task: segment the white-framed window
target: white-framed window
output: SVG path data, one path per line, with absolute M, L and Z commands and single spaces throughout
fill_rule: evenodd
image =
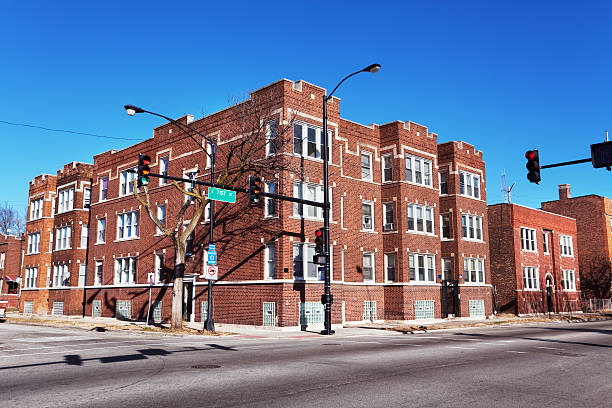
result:
M 4 269 L 5 265 L 5 252 L 1 252 L 3 253 L 0 253 L 0 269 Z
M 54 265 L 53 280 L 53 287 L 64 287 L 69 285 L 69 276 L 70 278 L 69 265 L 67 264 L 62 264 L 58 265 Z
M 480 199 L 480 176 L 475 174 L 463 171 L 459 171 L 460 181 L 460 194 L 466 196 L 475 198 Z
M 211 216 L 212 200 L 209 200 L 207 204 L 205 205 L 204 212 L 203 214 L 204 218 L 203 222 L 208 223 L 206 222 L 210 222 Z
M 276 206 L 276 200 L 273 198 L 265 197 L 265 209 L 264 213 L 265 217 L 277 217 Z M 270 180 L 265 182 L 265 190 L 267 193 L 276 194 L 276 180 Z
M 323 203 L 323 186 L 318 184 L 302 182 L 303 181 L 294 181 L 293 186 L 293 197 L 313 201 Z M 293 205 L 293 216 L 306 218 L 310 219 L 321 220 L 323 219 L 323 208 L 295 203 Z M 331 186 L 329 190 L 330 210 L 330 220 L 332 217 L 332 210 L 331 206 L 332 200 L 332 189 Z
M 49 252 L 50 254 L 53 250 L 53 248 L 54 236 L 53 231 L 50 231 L 49 248 Z
M 72 210 L 74 207 L 74 188 L 68 188 L 70 189 L 65 189 L 59 192 L 58 193 L 58 205 L 57 212 L 58 214 Z
M 202 143 L 206 150 L 206 163 L 205 168 L 207 169 L 211 168 L 212 164 L 212 158 L 213 146 L 211 142 L 206 140 L 207 139 L 203 139 Z
M 440 170 L 438 174 L 439 176 L 439 186 L 440 194 L 448 194 L 448 171 L 446 170 Z
M 394 282 L 396 279 L 396 255 L 395 251 L 390 253 L 385 253 L 384 256 L 385 278 L 387 282 Z
M 472 258 L 464 257 L 464 270 L 463 277 L 465 282 L 474 283 L 480 283 L 484 284 L 485 282 L 484 259 L 480 258 Z
M 394 212 L 395 202 L 388 202 L 383 204 L 383 231 L 395 231 Z
M 56 229 L 56 241 L 55 250 L 62 250 L 71 248 L 71 234 L 72 230 L 71 226 L 65 226 Z
M 563 290 L 570 291 L 574 291 L 576 290 L 575 281 L 575 275 L 573 270 L 562 270 L 562 286 Z
M 549 254 L 550 252 L 550 246 L 549 248 L 550 242 L 550 232 L 548 231 L 544 231 L 543 234 L 543 250 L 544 254 Z
M 28 234 L 28 249 L 27 253 L 30 254 L 39 253 L 40 251 L 40 232 L 35 232 L 37 233 Z
M 525 266 L 527 267 L 523 267 L 523 271 L 524 287 L 525 290 L 538 290 L 540 289 L 538 268 L 529 266 Z
M 138 233 L 139 211 L 132 211 L 117 215 L 117 240 L 125 239 L 138 238 Z
M 44 200 L 45 199 L 41 198 L 40 199 L 32 200 L 30 204 L 30 220 L 33 220 L 42 218 L 43 210 L 43 206 Z
M 25 272 L 25 276 L 24 287 L 27 288 L 35 288 L 37 283 L 37 269 L 39 268 L 34 267 L 32 268 L 26 268 Z
M 453 239 L 452 229 L 451 214 L 452 213 L 445 213 L 440 215 L 441 238 L 449 240 Z
M 278 124 L 277 120 L 271 120 L 266 123 L 266 156 L 270 156 L 276 154 L 277 150 L 277 130 Z
M 375 281 L 375 270 L 374 253 L 370 252 L 363 252 L 363 280 L 371 282 Z
M 382 181 L 385 182 L 389 182 L 393 181 L 393 153 L 390 153 L 382 155 Z
M 94 285 L 97 286 L 101 286 L 103 281 L 103 261 L 101 260 L 96 260 L 95 263 L 95 274 Z
M 158 204 L 157 207 L 157 217 L 161 224 L 165 227 L 166 225 L 166 205 L 164 204 Z M 162 232 L 160 228 L 156 226 L 156 232 L 157 234 L 161 234 Z M 206 208 L 205 211 L 205 219 L 209 212 Z
M 535 229 L 521 227 L 521 246 L 522 250 L 527 251 L 537 252 L 536 231 Z
M 435 282 L 435 256 L 430 254 L 411 253 L 409 256 L 409 276 L 411 281 L 418 282 L 423 282 L 430 283 Z
M 374 231 L 374 203 L 370 201 L 362 201 L 362 231 Z
M 118 285 L 126 284 L 135 283 L 136 271 L 136 263 L 137 265 L 136 257 L 126 257 L 124 258 L 117 258 L 115 262 L 115 284 Z
M 108 196 L 108 182 L 109 180 L 107 176 L 106 176 L 99 178 L 100 190 L 99 201 L 102 201 L 107 200 Z
M 156 253 L 158 254 L 154 254 L 155 259 L 154 260 L 155 264 L 154 267 L 154 281 L 157 283 L 161 282 L 161 279 L 164 266 L 164 254 L 162 253 Z
M 187 178 L 194 181 L 198 172 L 197 170 L 192 170 L 194 171 L 189 171 L 185 172 L 185 178 Z M 184 187 L 187 192 L 193 192 L 195 188 L 195 183 L 193 182 L 186 182 Z M 185 201 L 189 201 L 194 202 L 195 199 L 196 198 L 190 195 L 185 195 Z
M 372 163 L 372 153 L 368 151 L 361 151 L 361 180 L 371 181 L 373 180 Z
M 453 276 L 452 272 L 453 264 L 453 259 L 451 258 L 442 258 L 442 279 L 448 281 L 453 280 L 452 276 Z
M 573 246 L 572 237 L 570 236 L 564 235 L 560 235 L 560 251 L 562 256 L 569 256 L 569 257 L 573 256 Z
M 314 250 L 315 246 L 314 244 L 300 243 L 293 243 L 293 274 L 295 279 L 316 280 L 322 280 L 323 276 L 319 276 L 318 271 L 318 265 L 313 263 Z
M 483 241 L 482 217 L 476 215 L 466 214 L 462 214 L 462 238 L 469 240 L 474 240 Z
M 87 224 L 83 224 L 81 228 L 80 247 L 81 248 L 87 248 L 89 232 L 88 226 Z
M 105 218 L 101 218 L 97 220 L 97 243 L 104 243 L 105 241 L 105 232 L 106 220 Z
M 163 156 L 165 157 L 160 157 L 159 162 L 159 171 L 162 176 L 167 176 L 168 174 L 168 163 L 169 157 L 167 156 Z M 167 184 L 168 180 L 160 176 L 159 181 L 159 185 L 163 185 Z
M 406 180 L 409 182 L 425 186 L 432 187 L 432 162 L 428 160 L 418 157 L 410 155 L 406 155 Z
M 136 169 L 127 169 L 129 170 L 121 171 L 120 175 L 119 196 L 124 196 L 130 194 L 134 192 L 136 177 L 137 179 L 137 174 L 132 172 Z
M 86 276 L 87 266 L 85 263 L 81 263 L 80 262 L 79 267 L 78 286 L 83 287 L 81 286 L 85 286 L 86 280 Z
M 91 188 L 87 187 L 88 188 L 84 188 L 83 201 L 83 208 L 89 208 L 91 204 Z
M 322 128 L 301 122 L 294 124 L 294 138 L 293 136 L 294 147 L 293 152 L 298 155 L 316 159 L 321 159 L 321 153 L 323 144 L 322 133 Z M 328 154 L 329 160 L 331 163 L 331 131 L 328 130 L 328 148 L 329 146 Z
M 265 257 L 264 274 L 265 272 L 264 279 L 272 279 L 276 278 L 275 269 L 276 247 L 274 241 L 265 245 L 264 255 Z
M 408 206 L 408 232 L 414 232 L 430 234 L 434 234 L 434 221 L 433 223 L 434 208 L 432 207 L 410 203 Z

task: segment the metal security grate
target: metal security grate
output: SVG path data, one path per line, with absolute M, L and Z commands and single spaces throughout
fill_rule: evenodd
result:
M 267 326 L 271 327 L 276 326 L 276 321 L 275 302 L 263 302 L 263 326 Z
M 52 315 L 63 315 L 64 313 L 64 302 L 53 302 Z
M 33 312 L 33 301 L 25 301 L 24 304 L 24 314 L 32 314 Z
M 364 301 L 363 318 L 363 320 L 369 320 L 371 321 L 376 320 L 377 316 L 376 311 L 376 301 Z
M 470 317 L 485 317 L 484 301 L 485 300 L 469 300 L 469 313 Z
M 434 300 L 418 300 L 414 302 L 415 314 L 415 319 L 430 319 L 434 318 Z
M 304 303 L 300 303 L 300 325 L 305 325 L 324 324 L 324 307 L 322 303 L 316 302 L 306 302 Z
M 94 300 L 92 303 L 92 317 L 101 317 L 101 300 Z
M 127 320 L 131 319 L 131 301 L 127 300 L 117 300 L 116 307 L 116 313 L 115 315 L 117 319 L 127 319 Z
M 201 302 L 201 307 L 202 321 L 204 321 L 207 319 L 208 315 L 208 301 L 205 301 Z
M 154 301 L 152 307 L 153 305 L 152 310 L 153 320 L 156 321 L 161 321 L 162 319 L 162 302 L 160 301 Z

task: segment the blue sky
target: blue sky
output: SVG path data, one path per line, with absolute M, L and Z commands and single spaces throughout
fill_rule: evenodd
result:
M 612 3 L 607 1 L 570 2 L 560 1 L 509 1 L 367 2 L 363 1 L 257 2 L 117 2 L 63 2 L 3 0 L 0 18 L 0 120 L 133 140 L 101 138 L 9 125 L 1 122 L 2 158 L 0 165 L 0 200 L 22 209 L 27 205 L 28 182 L 41 172 L 54 174 L 63 164 L 75 161 L 93 162 L 93 155 L 114 148 L 120 149 L 152 136 L 152 128 L 162 123 L 156 117 L 128 117 L 121 106 L 129 102 L 174 117 L 189 113 L 199 117 L 222 109 L 230 101 L 246 97 L 250 91 L 282 78 L 301 79 L 331 89 L 343 76 L 376 61 L 383 66 L 377 75 L 363 74 L 346 82 L 335 94 L 342 98 L 341 113 L 344 118 L 365 124 L 402 120 L 420 123 L 439 135 L 439 141 L 465 140 L 484 152 L 489 203 L 502 202 L 501 175 L 504 170 L 509 184 L 516 183 L 512 193 L 513 202 L 539 208 L 540 202 L 556 199 L 558 184 L 571 183 L 572 195 L 598 194 L 612 196 L 612 173 L 584 164 L 543 170 L 541 186 L 527 182 L 524 152 L 530 148 L 539 147 L 541 165 L 590 157 L 590 144 L 603 141 L 605 128 L 612 130 Z

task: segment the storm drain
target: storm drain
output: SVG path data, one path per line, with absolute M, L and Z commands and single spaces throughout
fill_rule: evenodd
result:
M 191 366 L 191 368 L 196 369 L 213 369 L 222 367 L 220 365 L 210 364 L 204 364 L 202 365 L 195 365 Z

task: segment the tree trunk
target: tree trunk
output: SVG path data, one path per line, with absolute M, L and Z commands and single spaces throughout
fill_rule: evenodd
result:
M 172 295 L 173 293 L 172 302 L 172 310 L 171 327 L 174 329 L 182 329 L 183 319 L 183 282 L 184 272 L 186 267 L 184 262 L 185 252 L 184 248 L 181 247 L 180 243 L 175 244 L 175 256 L 174 277 Z

